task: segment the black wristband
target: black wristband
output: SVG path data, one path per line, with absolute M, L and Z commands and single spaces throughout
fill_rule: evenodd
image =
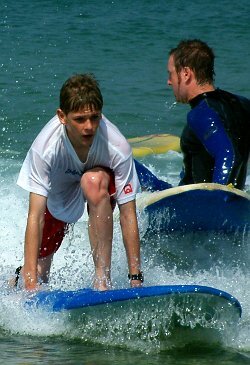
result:
M 143 272 L 139 272 L 139 274 L 131 274 L 133 275 L 128 274 L 128 279 L 131 280 L 138 280 L 142 282 L 143 284 L 144 279 Z
M 14 285 L 16 288 L 19 280 L 20 274 L 22 267 L 23 266 L 18 266 L 20 267 L 16 268 L 15 272 L 16 278 L 15 276 L 15 281 Z

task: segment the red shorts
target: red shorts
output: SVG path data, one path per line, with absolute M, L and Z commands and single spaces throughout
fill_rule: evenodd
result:
M 109 188 L 108 186 L 108 191 L 110 195 L 110 201 L 112 209 L 113 210 L 114 210 L 116 203 L 115 199 L 113 197 L 116 191 L 115 182 L 115 178 L 114 173 L 111 169 L 105 168 L 105 169 L 108 173 L 110 177 Z
M 50 213 L 46 207 L 45 215 L 44 213 L 45 219 L 43 233 L 42 241 L 40 250 L 39 254 L 39 258 L 45 257 L 50 255 L 58 250 L 62 242 L 64 237 L 68 230 L 68 224 L 64 222 L 53 217 Z
M 39 258 L 45 257 L 50 255 L 56 252 L 60 247 L 64 237 L 67 232 L 68 232 L 69 224 L 55 218 L 51 214 L 46 207 L 45 215 L 45 219 L 41 246 L 39 254 Z M 110 196 L 110 202 L 113 210 L 114 210 L 116 203 L 115 199 L 113 197 L 116 191 L 115 184 L 114 174 L 111 169 L 107 169 L 108 174 L 109 172 L 110 178 L 109 189 L 108 189 Z

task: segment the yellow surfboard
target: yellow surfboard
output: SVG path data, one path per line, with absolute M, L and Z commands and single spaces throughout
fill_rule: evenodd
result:
M 153 134 L 151 135 L 147 135 L 139 137 L 130 138 L 128 141 L 132 148 L 134 157 L 143 157 L 147 155 L 154 154 L 160 154 L 165 153 L 171 150 L 180 152 L 180 141 L 179 137 L 169 134 Z

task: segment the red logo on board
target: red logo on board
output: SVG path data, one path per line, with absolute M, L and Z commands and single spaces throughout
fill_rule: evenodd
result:
M 128 194 L 132 192 L 133 191 L 132 186 L 130 183 L 126 185 L 125 185 L 123 189 L 125 194 Z

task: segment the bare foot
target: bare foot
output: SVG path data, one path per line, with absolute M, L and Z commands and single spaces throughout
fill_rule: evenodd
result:
M 100 291 L 104 291 L 112 289 L 111 279 L 105 277 L 99 278 L 95 277 L 93 281 L 93 288 L 96 290 Z

